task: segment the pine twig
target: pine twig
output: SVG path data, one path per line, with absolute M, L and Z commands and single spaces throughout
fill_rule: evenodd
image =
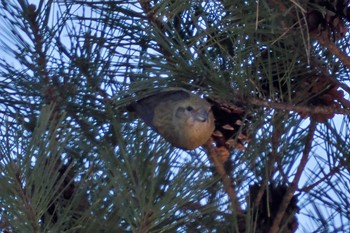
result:
M 315 121 L 311 121 L 309 126 L 309 130 L 305 146 L 302 157 L 293 180 L 284 196 L 279 209 L 274 220 L 272 225 L 269 231 L 269 233 L 276 233 L 279 231 L 279 227 L 286 211 L 289 204 L 294 195 L 294 192 L 297 190 L 299 181 L 307 163 L 312 146 L 313 138 L 316 128 L 317 124 Z
M 220 153 L 218 149 L 212 144 L 212 140 L 210 138 L 207 143 L 202 146 L 207 150 L 207 152 L 208 156 L 213 163 L 215 167 L 216 171 L 219 175 L 223 183 L 225 190 L 225 191 L 228 195 L 233 209 L 237 210 L 238 214 L 243 214 L 243 212 L 237 199 L 237 195 L 235 190 L 231 179 L 228 174 L 227 174 L 223 163 L 220 159 Z
M 285 5 L 281 1 L 277 0 L 270 0 L 271 3 L 277 6 L 278 6 L 278 7 L 281 13 L 282 12 L 286 12 L 287 9 Z
M 319 38 L 318 39 L 319 43 L 326 48 L 334 55 L 339 58 L 339 59 L 346 67 L 350 68 L 350 58 L 347 53 L 343 52 L 334 42 L 332 42 L 328 39 L 322 39 L 321 37 Z
M 271 156 L 267 156 L 267 174 L 263 181 L 261 186 L 254 201 L 256 208 L 260 205 L 261 200 L 266 190 L 267 184 L 268 186 L 268 182 L 271 178 L 272 173 L 273 175 L 274 169 L 274 165 L 277 159 L 275 159 L 280 157 L 277 148 L 278 150 L 278 145 L 280 144 L 281 136 L 282 133 L 279 127 L 275 124 L 272 135 L 272 145 Z
M 318 106 L 300 106 L 287 103 L 282 103 L 267 101 L 256 98 L 251 98 L 247 101 L 251 104 L 257 106 L 272 108 L 280 110 L 291 111 L 307 113 L 312 114 L 330 114 L 332 113 L 337 114 L 341 114 L 346 115 L 350 114 L 350 109 L 335 109 L 334 107 Z
M 324 175 L 324 177 L 323 177 L 317 181 L 312 184 L 301 189 L 300 190 L 300 191 L 307 192 L 311 191 L 314 188 L 326 180 L 338 173 L 339 173 L 342 166 L 343 165 L 338 165 L 340 166 L 337 166 L 331 169 L 328 174 Z
M 149 22 L 154 25 L 155 25 L 158 30 L 162 33 L 162 36 L 166 37 L 165 34 L 165 28 L 161 20 L 156 16 L 155 12 L 152 8 L 150 1 L 146 0 L 139 0 L 139 2 L 143 10 L 146 14 Z M 162 47 L 162 43 L 158 43 L 159 46 L 161 50 L 167 59 L 170 59 L 171 55 L 170 51 L 168 51 L 168 49 L 163 46 Z

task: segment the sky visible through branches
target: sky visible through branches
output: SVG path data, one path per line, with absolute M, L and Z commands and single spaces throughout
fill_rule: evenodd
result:
M 89 12 L 89 7 L 80 7 L 75 4 L 70 11 L 76 16 L 88 19 L 85 23 L 82 19 L 77 20 L 76 26 L 69 20 L 64 27 L 56 30 L 62 30 L 60 33 L 60 41 L 67 51 L 72 49 L 72 41 L 80 38 L 69 38 L 70 35 L 84 33 L 91 35 L 101 36 L 104 30 L 109 30 L 108 35 L 114 35 L 118 38 L 113 52 L 102 49 L 99 55 L 107 59 L 110 56 L 114 56 L 116 60 L 110 62 L 121 64 L 126 64 L 119 66 L 109 66 L 105 64 L 96 64 L 101 75 L 111 76 L 110 79 L 122 83 L 130 84 L 134 85 L 141 90 L 145 88 L 130 81 L 135 76 L 147 74 L 148 77 L 167 78 L 172 75 L 172 70 L 165 72 L 161 69 L 170 63 L 170 58 L 166 61 L 162 60 L 157 64 L 149 64 L 150 67 L 153 66 L 157 68 L 137 67 L 145 64 L 140 64 L 143 58 L 148 56 L 150 61 L 155 57 L 162 53 L 166 54 L 165 48 L 170 45 L 164 43 L 163 47 L 163 51 L 155 46 L 143 46 L 143 43 L 156 43 L 153 41 L 140 41 L 138 46 L 130 37 L 119 38 L 126 32 L 121 32 L 119 28 L 105 28 L 92 19 L 100 18 L 99 14 L 93 11 Z M 324 189 L 329 196 L 324 196 L 324 201 L 333 204 L 332 201 L 342 206 L 342 200 L 338 193 L 334 192 L 334 189 L 341 190 L 346 187 L 338 186 L 347 183 L 350 187 L 348 173 L 341 177 L 333 177 L 332 174 L 338 173 L 339 162 L 333 161 L 331 153 L 337 154 L 345 148 L 336 148 L 340 143 L 338 138 L 329 138 L 328 142 L 323 139 L 329 137 L 327 129 L 336 129 L 339 135 L 343 135 L 346 138 L 348 134 L 347 123 L 349 120 L 347 115 L 342 115 L 338 114 L 330 120 L 325 123 L 315 125 L 314 139 L 312 142 L 312 149 L 306 162 L 306 166 L 301 174 L 301 178 L 297 186 L 304 191 L 310 190 L 318 186 L 320 190 Z M 349 220 L 321 203 L 317 206 L 317 202 L 313 201 L 310 196 L 303 193 L 298 197 L 301 211 L 298 215 L 299 225 L 297 232 L 310 232 L 318 227 L 313 223 L 322 220 L 326 221 L 331 215 L 336 215 L 334 225 L 339 226 L 345 222 L 349 223 Z M 281 137 L 281 149 L 289 147 L 289 140 L 295 135 L 295 141 L 298 141 L 297 137 L 307 130 L 312 123 L 307 117 L 295 128 L 290 128 L 285 138 Z M 53 46 L 49 52 L 51 61 L 63 61 L 50 63 L 56 70 L 58 64 L 62 64 L 61 70 L 69 69 L 70 58 L 68 54 L 58 53 Z M 64 6 L 59 4 L 53 4 L 54 8 L 51 11 L 51 15 L 48 19 L 50 25 L 54 28 L 60 20 L 67 19 L 61 15 L 64 13 Z M 295 163 L 283 172 L 276 173 L 279 177 L 283 173 L 288 181 L 292 182 L 303 157 L 301 155 Z M 98 94 L 103 99 L 104 95 L 111 96 L 118 92 L 116 87 L 108 83 L 96 83 L 91 85 L 106 91 Z M 273 130 L 273 126 L 266 120 L 262 128 L 257 131 L 256 138 L 263 137 L 267 131 L 272 134 Z M 2 59 L 6 60 L 9 64 L 15 64 L 20 70 L 22 65 L 17 63 L 17 59 L 12 56 L 14 54 L 2 53 Z M 10 45 L 11 37 L 6 38 L 9 28 L 2 26 L 0 34 L 3 38 L 3 41 L 9 41 L 8 45 Z M 193 46 L 189 51 L 181 51 L 185 57 L 187 53 L 194 55 L 196 58 L 200 57 L 200 52 L 193 50 L 197 46 Z M 178 160 L 185 161 L 192 152 L 183 152 L 183 157 Z M 202 28 L 206 27 L 204 20 L 199 17 L 198 25 Z M 136 8 L 131 4 L 130 11 L 140 12 L 142 7 Z M 267 115 L 267 119 L 271 120 L 276 112 L 272 110 Z M 19 32 L 22 38 L 30 43 L 27 35 L 22 32 Z M 138 24 L 131 19 L 126 19 L 123 23 Z M 79 41 L 82 48 L 88 47 L 85 41 Z M 29 1 L 37 7 L 41 1 Z M 214 88 L 206 92 L 209 93 L 220 90 L 220 88 Z M 2 44 L 1 49 L 7 52 L 6 44 Z M 241 169 L 249 169 L 248 165 L 242 164 Z M 279 104 L 284 105 L 277 101 L 273 107 L 279 108 Z M 268 108 L 270 106 L 258 105 L 262 103 L 254 102 L 257 105 Z M 254 64 L 254 58 L 246 63 Z M 315 183 L 315 177 L 319 177 L 320 181 Z M 111 68 L 110 72 L 103 69 L 106 67 Z M 345 99 L 349 99 L 346 90 L 345 92 Z M 328 187 L 333 183 L 334 185 L 333 190 Z M 203 151 L 199 149 L 197 151 L 199 155 Z M 197 60 L 193 59 L 192 64 L 193 66 Z M 187 72 L 185 65 L 182 72 Z M 150 70 L 142 73 L 141 69 Z M 344 183 L 337 181 L 344 178 Z M 34 104 L 36 100 L 32 99 L 30 102 Z M 86 31 L 79 32 L 84 27 Z M 80 61 L 83 67 L 85 61 Z M 9 95 L 12 90 L 8 89 Z M 152 22 L 156 25 L 158 21 Z M 206 69 L 206 64 L 202 66 Z M 126 77 L 126 73 L 131 76 Z M 127 95 L 128 90 L 124 90 Z M 23 98 L 18 95 L 18 99 Z M 176 168 L 173 173 L 177 173 Z M 242 206 L 243 210 L 247 206 Z M 238 154 L 244 152 L 235 152 Z M 328 165 L 333 162 L 332 166 Z M 225 86 L 225 82 L 221 85 Z M 204 157 L 203 161 L 207 161 Z M 243 195 L 239 193 L 238 196 Z

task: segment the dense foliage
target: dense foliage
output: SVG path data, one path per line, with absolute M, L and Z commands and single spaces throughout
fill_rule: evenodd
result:
M 316 0 L 302 1 L 267 0 L 263 1 L 218 1 L 135 0 L 97 1 L 43 0 L 32 2 L 25 0 L 0 1 L 0 116 L 1 122 L 0 143 L 0 229 L 4 232 L 283 232 L 350 232 L 349 148 L 350 144 L 349 113 L 349 34 L 350 8 L 347 0 L 329 1 Z M 144 124 L 128 107 L 133 101 L 146 96 L 156 88 L 182 87 L 201 95 L 211 103 L 216 122 L 216 129 L 210 141 L 202 147 L 191 151 L 184 151 L 173 147 Z

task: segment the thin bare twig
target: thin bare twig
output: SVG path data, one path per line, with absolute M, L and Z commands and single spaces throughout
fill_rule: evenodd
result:
M 232 208 L 236 210 L 238 214 L 243 214 L 244 211 L 241 208 L 237 199 L 237 195 L 233 185 L 233 183 L 231 179 L 228 174 L 227 174 L 223 163 L 220 159 L 220 153 L 217 149 L 212 143 L 212 140 L 210 140 L 205 144 L 203 146 L 207 151 L 208 156 L 214 164 L 216 171 L 219 175 L 223 183 L 225 190 L 225 191 L 228 195 L 232 206 Z
M 346 67 L 350 68 L 350 58 L 347 53 L 343 52 L 335 43 L 327 39 L 324 39 L 320 38 L 317 40 L 321 43 L 320 44 L 326 48 L 333 54 L 337 57 L 339 58 L 339 59 Z
M 270 0 L 270 2 L 278 6 L 278 7 L 281 13 L 282 12 L 286 12 L 287 8 L 286 7 L 281 1 L 277 0 Z
M 247 100 L 249 101 L 248 102 L 253 105 L 265 107 L 272 108 L 280 110 L 291 111 L 307 113 L 312 114 L 332 114 L 330 113 L 339 114 L 343 114 L 345 115 L 350 114 L 350 109 L 335 109 L 334 107 L 318 106 L 300 106 L 287 103 L 282 103 L 267 101 L 256 98 L 251 98 Z
M 301 189 L 300 190 L 300 191 L 307 192 L 311 191 L 314 187 L 318 186 L 318 185 L 331 177 L 336 174 L 340 172 L 340 167 L 341 169 L 342 165 L 338 165 L 340 166 L 337 166 L 331 169 L 328 174 L 327 174 L 323 177 L 317 181 L 312 184 Z
M 139 2 L 144 12 L 145 12 L 150 23 L 156 26 L 156 27 L 162 35 L 163 37 L 167 37 L 165 34 L 165 28 L 162 21 L 156 16 L 154 9 L 153 10 L 149 0 L 139 0 Z M 162 43 L 158 43 L 159 46 L 161 50 L 167 59 L 170 59 L 171 55 L 171 53 L 166 47 L 162 46 Z
M 281 135 L 282 134 L 281 129 L 278 125 L 278 123 L 275 123 L 274 125 L 271 142 L 272 144 L 271 156 L 267 156 L 267 174 L 263 181 L 261 186 L 254 201 L 255 208 L 256 207 L 258 207 L 263 196 L 266 190 L 266 186 L 268 185 L 268 181 L 270 180 L 274 170 L 274 165 L 276 161 L 276 158 L 279 158 L 278 147 L 280 145 Z M 276 115 L 275 118 L 276 120 Z
M 311 121 L 309 126 L 309 130 L 305 146 L 302 157 L 293 180 L 284 196 L 278 211 L 271 227 L 269 231 L 269 233 L 277 233 L 282 220 L 289 204 L 294 195 L 294 193 L 298 188 L 298 183 L 307 163 L 312 146 L 313 138 L 316 128 L 317 124 L 315 121 Z

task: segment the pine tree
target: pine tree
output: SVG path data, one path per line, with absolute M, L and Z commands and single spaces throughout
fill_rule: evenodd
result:
M 1 119 L 0 144 L 0 228 L 2 232 L 213 232 L 350 232 L 349 175 L 349 71 L 350 65 L 348 28 L 350 21 L 350 5 L 346 0 L 330 1 L 315 0 L 303 1 L 268 0 L 264 1 L 189 1 L 161 0 L 73 1 L 67 0 L 30 2 L 22 0 L 4 1 L 0 2 L 0 86 L 0 115 Z M 184 151 L 173 146 L 143 122 L 130 108 L 131 104 L 157 90 L 170 87 L 181 87 L 201 96 L 211 104 L 215 120 L 215 131 L 206 144 L 194 150 Z

